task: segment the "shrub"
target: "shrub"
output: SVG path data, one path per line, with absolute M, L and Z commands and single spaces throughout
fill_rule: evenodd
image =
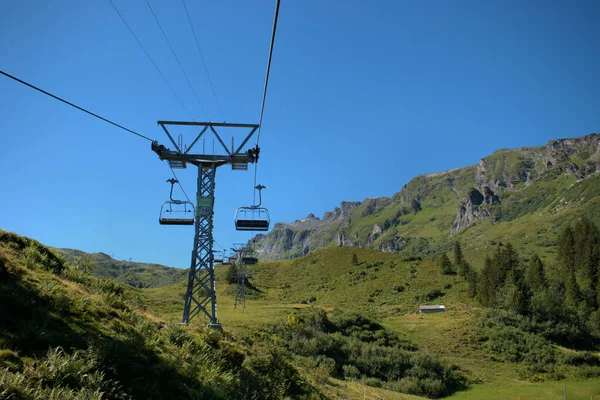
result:
M 414 393 L 435 397 L 444 393 L 449 393 L 457 387 L 457 379 L 458 373 L 447 369 L 437 360 L 416 351 L 416 346 L 402 339 L 395 333 L 384 328 L 377 322 L 361 314 L 336 312 L 329 316 L 321 310 L 301 310 L 295 316 L 295 324 L 282 323 L 272 326 L 272 332 L 279 338 L 275 341 L 292 353 L 315 360 L 311 368 L 327 370 L 328 375 L 355 379 L 361 376 L 365 383 L 374 386 L 382 387 L 404 378 L 413 378 L 424 383 L 414 389 Z M 396 384 L 396 389 L 410 394 Z M 322 384 L 327 381 L 322 373 Z
M 580 366 L 581 365 L 596 366 L 600 366 L 600 357 L 592 352 L 587 351 L 585 352 L 569 353 L 565 353 L 561 355 L 560 360 L 563 364 L 568 365 Z
M 397 292 L 398 293 L 403 292 L 405 289 L 406 288 L 402 285 L 397 285 L 393 287 L 393 290 Z
M 174 345 L 180 347 L 187 341 L 191 340 L 191 336 L 185 329 L 180 326 L 176 324 L 169 324 L 166 329 L 163 330 L 163 333 L 167 342 Z
M 576 371 L 576 376 L 579 378 L 585 379 L 594 378 L 600 377 L 600 367 L 590 366 L 585 365 L 580 368 Z
M 13 373 L 7 368 L 3 369 L 0 369 L 0 398 L 5 399 L 25 399 L 32 398 L 33 394 L 31 389 L 27 387 L 24 376 L 19 373 Z
M 494 310 L 487 313 L 481 322 L 482 332 L 485 341 L 487 341 L 489 350 L 501 360 L 511 362 L 524 362 L 528 364 L 535 364 L 541 367 L 555 363 L 557 358 L 556 350 L 539 334 L 529 332 L 531 325 L 530 321 L 525 317 L 515 314 L 503 311 Z
M 292 383 L 297 381 L 297 373 L 281 356 L 277 351 L 270 351 L 251 355 L 246 357 L 242 365 L 243 370 L 241 376 L 241 387 L 239 393 L 243 398 L 252 399 L 280 399 L 285 398 L 287 393 L 292 389 Z
M 349 364 L 342 366 L 344 377 L 347 379 L 356 379 L 360 377 L 360 372 L 356 366 Z
M 105 374 L 100 369 L 96 357 L 96 353 L 92 348 L 87 351 L 78 350 L 69 355 L 59 347 L 49 350 L 45 358 L 27 366 L 22 374 L 18 373 L 12 374 L 6 369 L 0 373 L 0 388 L 6 387 L 0 394 L 0 398 L 10 398 L 10 392 L 15 398 L 24 397 L 66 399 L 97 399 L 106 398 L 123 399 L 128 398 L 116 382 L 105 378 Z
M 42 257 L 36 245 L 33 244 L 26 247 L 22 252 L 23 256 L 23 260 L 27 268 L 32 270 L 41 269 L 43 265 L 40 265 L 42 261 Z
M 0 349 L 0 368 L 7 368 L 10 370 L 19 370 L 22 366 L 22 362 L 18 354 L 14 351 L 7 349 Z
M 315 371 L 314 376 L 315 381 L 319 384 L 325 384 L 329 382 L 330 374 L 327 368 L 321 367 L 317 367 Z

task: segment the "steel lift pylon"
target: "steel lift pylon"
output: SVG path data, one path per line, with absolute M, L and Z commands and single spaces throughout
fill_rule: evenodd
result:
M 248 257 L 249 254 L 253 253 L 253 250 L 249 247 L 243 244 L 234 244 L 234 248 L 231 249 L 237 255 L 236 267 L 237 265 L 237 271 L 234 275 L 234 277 L 237 281 L 236 294 L 234 305 L 234 309 L 236 309 L 239 302 L 245 310 L 246 306 L 245 285 L 247 278 L 251 278 L 252 276 L 248 271 L 247 265 L 249 264 L 249 259 L 256 260 L 254 257 Z M 250 260 L 251 265 L 255 263 Z
M 160 159 L 168 161 L 171 168 L 184 168 L 189 164 L 195 165 L 198 169 L 196 204 L 194 222 L 194 241 L 183 314 L 182 323 L 187 325 L 190 320 L 200 313 L 204 313 L 210 321 L 208 326 L 214 329 L 222 330 L 217 318 L 217 303 L 215 286 L 213 244 L 213 231 L 215 178 L 216 170 L 219 166 L 230 164 L 234 170 L 248 170 L 248 163 L 255 163 L 258 159 L 260 150 L 257 146 L 246 151 L 242 150 L 260 126 L 255 124 L 165 121 L 158 121 L 158 125 L 162 127 L 176 150 L 171 150 L 155 141 L 152 145 L 152 150 L 158 154 Z M 209 154 L 189 154 L 193 147 L 209 129 L 211 131 L 226 153 L 221 155 Z M 173 126 L 195 126 L 203 128 L 186 150 L 176 143 L 168 129 Z M 250 129 L 250 132 L 237 148 L 228 149 L 215 129 L 219 127 Z

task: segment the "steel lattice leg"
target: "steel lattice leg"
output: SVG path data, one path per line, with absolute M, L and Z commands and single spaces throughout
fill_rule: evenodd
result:
M 183 317 L 183 323 L 188 324 L 193 317 L 202 312 L 210 319 L 209 327 L 221 330 L 217 317 L 216 292 L 212 249 L 213 245 L 213 235 L 214 195 L 216 164 L 198 165 L 198 186 L 196 206 L 194 244 L 186 294 Z

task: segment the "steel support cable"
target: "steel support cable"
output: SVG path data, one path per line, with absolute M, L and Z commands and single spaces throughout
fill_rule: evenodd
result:
M 257 137 L 256 145 L 258 146 L 261 132 L 264 111 L 267 93 L 270 71 L 273 52 L 278 18 L 280 4 L 280 0 L 276 0 L 276 4 L 271 38 L 267 66 L 265 81 L 262 99 Z M 254 166 L 255 171 L 254 175 L 253 194 L 253 204 L 257 203 L 256 202 L 256 196 L 257 174 L 257 163 L 255 163 Z
M 257 146 L 260 138 L 264 109 L 267 93 L 271 64 L 277 25 L 279 9 L 280 4 L 280 0 L 276 0 L 276 5 L 273 26 L 268 60 L 266 74 L 265 82 L 262 100 L 257 138 Z
M 206 73 L 208 78 L 209 83 L 217 105 L 219 112 L 221 116 L 224 120 L 226 119 L 217 96 L 211 76 L 208 69 L 206 61 L 200 46 L 189 12 L 185 0 L 182 0 L 187 17 L 190 24 L 197 47 Z
M 0 74 L 12 79 L 31 88 L 51 97 L 77 109 L 95 117 L 101 120 L 135 135 L 147 140 L 152 141 L 154 140 L 152 139 L 132 130 L 101 116 L 57 96 L 22 80 L 1 70 L 0 69 Z
M 122 14 L 119 11 L 112 1 L 113 0 L 108 0 L 114 9 L 134 38 L 138 44 L 144 52 L 163 80 L 177 99 L 181 105 L 188 115 L 190 119 L 194 120 L 193 119 L 192 115 L 183 102 L 169 83 L 152 58 L 146 49 L 142 44 L 126 21 Z
M 172 46 L 155 13 L 148 0 L 146 0 L 146 4 L 147 4 L 153 16 L 169 47 L 185 78 L 186 78 L 187 82 L 195 97 L 202 111 L 210 123 L 210 119 L 207 113 L 199 99 L 199 98 L 192 84 L 183 67 Z

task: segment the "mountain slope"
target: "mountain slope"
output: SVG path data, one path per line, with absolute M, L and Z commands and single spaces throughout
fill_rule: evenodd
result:
M 119 282 L 135 287 L 142 288 L 159 287 L 168 285 L 187 279 L 187 270 L 169 267 L 157 264 L 153 264 L 116 260 L 104 253 L 96 253 L 90 254 L 79 250 L 56 248 L 54 250 L 64 257 L 67 262 L 72 265 L 85 265 L 94 276 L 103 279 L 113 279 Z
M 366 379 L 364 383 L 386 388 L 389 392 L 369 387 L 390 399 L 408 398 L 396 392 L 410 393 L 438 398 L 464 388 L 464 379 L 460 373 L 449 368 L 438 359 L 422 352 L 412 343 L 366 316 L 337 312 L 329 315 L 317 309 L 294 312 L 285 319 L 247 327 L 241 339 L 197 326 L 182 327 L 175 322 L 167 325 L 149 310 L 140 296 L 142 291 L 111 281 L 94 278 L 81 269 L 67 265 L 61 257 L 34 240 L 0 230 L 0 380 L 0 398 L 39 399 L 160 399 L 164 398 L 181 399 L 298 399 L 351 398 L 341 379 L 347 378 L 352 387 L 354 378 Z M 179 298 L 177 283 L 169 301 Z M 146 289 L 149 293 L 168 290 L 163 288 Z M 329 381 L 331 373 L 342 385 Z M 204 325 L 199 317 L 194 323 Z
M 224 337 L 215 331 L 193 327 L 183 328 L 176 324 L 167 325 L 150 312 L 139 296 L 140 290 L 110 281 L 98 279 L 67 265 L 62 258 L 36 241 L 0 230 L 0 399 L 175 399 L 208 398 L 212 399 L 291 398 L 319 397 L 312 387 L 301 380 L 296 369 L 274 352 L 265 350 L 259 343 L 250 345 Z
M 337 245 L 354 246 L 407 254 L 438 254 L 449 249 L 451 242 L 479 224 L 478 235 L 469 235 L 469 245 L 479 249 L 490 245 L 488 237 L 500 237 L 514 242 L 516 246 L 544 253 L 546 239 L 523 241 L 522 236 L 536 237 L 543 231 L 551 235 L 563 224 L 580 215 L 585 215 L 595 221 L 599 221 L 600 184 L 600 133 L 578 138 L 550 141 L 546 146 L 504 150 L 499 150 L 490 156 L 482 159 L 478 165 L 461 168 L 440 173 L 419 176 L 413 179 L 391 198 L 370 198 L 362 202 L 342 202 L 340 206 L 320 219 L 311 214 L 306 218 L 290 223 L 277 223 L 269 234 L 255 236 L 254 246 L 263 260 L 294 258 L 316 249 Z M 520 230 L 527 220 L 525 232 Z

